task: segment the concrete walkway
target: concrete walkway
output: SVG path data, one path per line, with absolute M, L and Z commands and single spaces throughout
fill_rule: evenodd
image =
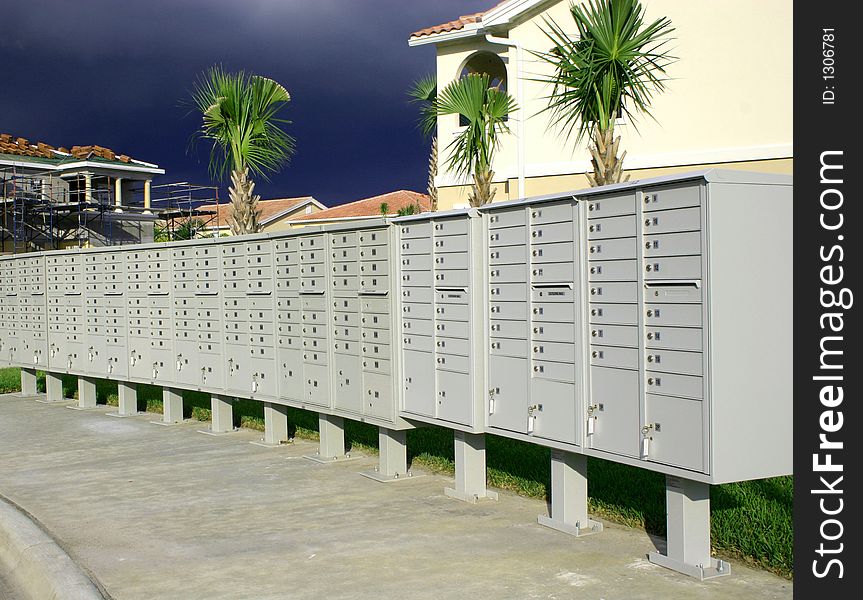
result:
M 603 533 L 578 539 L 536 525 L 536 515 L 547 511 L 545 503 L 501 492 L 501 501 L 468 505 L 444 496 L 448 479 L 435 474 L 382 485 L 356 474 L 376 464 L 375 456 L 335 465 L 321 465 L 301 458 L 317 449 L 310 441 L 270 450 L 249 443 L 261 434 L 246 430 L 220 437 L 200 435 L 201 423 L 191 422 L 171 427 L 152 426 L 153 415 L 121 419 L 105 417 L 106 408 L 78 412 L 10 395 L 0 397 L 0 493 L 32 513 L 82 567 L 115 599 L 350 599 L 549 598 L 658 599 L 791 599 L 792 583 L 733 562 L 731 576 L 702 583 L 652 565 L 643 557 L 655 547 L 645 533 L 607 524 Z

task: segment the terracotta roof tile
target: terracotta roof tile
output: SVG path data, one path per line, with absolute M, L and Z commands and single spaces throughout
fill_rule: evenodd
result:
M 511 0 L 504 0 L 488 10 L 472 14 L 460 16 L 458 19 L 423 29 L 412 33 L 410 37 L 415 38 L 453 31 L 461 30 L 467 25 L 482 21 L 482 16 L 494 9 Z
M 328 220 L 333 219 L 366 217 L 370 218 L 382 216 L 381 207 L 383 203 L 387 203 L 387 216 L 394 216 L 397 211 L 410 205 L 419 204 L 423 212 L 430 210 L 430 202 L 427 195 L 407 190 L 396 191 L 340 205 L 308 215 L 299 215 L 291 219 L 297 221 Z
M 269 220 L 274 218 L 284 212 L 314 200 L 310 195 L 303 197 L 259 200 L 258 207 L 261 212 L 259 218 L 262 223 L 266 224 Z M 197 210 L 217 212 L 213 217 L 202 217 L 207 223 L 207 227 L 227 227 L 229 223 L 230 209 L 230 200 L 218 205 L 212 204 L 199 206 Z
M 0 154 L 8 154 L 41 158 L 61 158 L 69 154 L 78 159 L 86 159 L 93 156 L 107 160 L 128 163 L 132 161 L 131 157 L 124 155 L 116 155 L 113 150 L 96 145 L 80 146 L 72 146 L 71 152 L 64 147 L 56 148 L 44 142 L 31 143 L 28 139 L 21 137 L 14 138 L 10 133 L 0 133 Z

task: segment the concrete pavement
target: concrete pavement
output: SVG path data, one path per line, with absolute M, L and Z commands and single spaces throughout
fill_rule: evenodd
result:
M 470 505 L 446 497 L 442 489 L 452 481 L 435 474 L 382 485 L 357 474 L 376 465 L 376 456 L 328 466 L 302 459 L 316 449 L 315 444 L 301 440 L 290 446 L 272 449 L 249 444 L 262 434 L 245 430 L 219 437 L 200 435 L 198 421 L 163 428 L 150 424 L 153 415 L 120 419 L 106 417 L 107 408 L 77 412 L 10 395 L 0 397 L 0 493 L 30 512 L 116 600 L 166 598 L 190 599 L 391 598 L 443 599 L 468 597 L 497 598 L 710 599 L 791 599 L 792 583 L 733 562 L 731 576 L 701 583 L 648 563 L 644 555 L 655 547 L 646 533 L 609 524 L 602 533 L 577 539 L 535 524 L 537 514 L 547 514 L 546 503 L 501 492 L 500 501 Z

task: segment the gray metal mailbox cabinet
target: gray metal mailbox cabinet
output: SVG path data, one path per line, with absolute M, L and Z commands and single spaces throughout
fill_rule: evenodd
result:
M 483 431 L 485 426 L 482 410 L 484 361 L 478 346 L 482 321 L 481 256 L 476 245 L 480 242 L 481 228 L 478 212 L 472 210 L 435 213 L 394 220 L 399 239 L 398 278 L 401 311 L 398 326 L 402 359 L 402 414 L 406 417 L 472 433 Z

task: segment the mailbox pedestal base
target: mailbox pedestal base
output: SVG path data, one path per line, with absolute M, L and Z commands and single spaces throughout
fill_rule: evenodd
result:
M 343 418 L 324 414 L 319 414 L 319 433 L 320 437 L 319 450 L 317 454 L 304 456 L 305 458 L 324 464 L 329 464 L 351 460 L 351 456 L 345 452 L 344 429 L 344 422 Z
M 205 430 L 200 430 L 199 433 L 210 435 L 222 435 L 234 432 L 232 403 L 234 399 L 218 395 L 211 395 L 211 424 L 209 429 Z
M 406 431 L 395 431 L 379 427 L 379 464 L 374 471 L 361 472 L 360 474 L 376 481 L 384 483 L 406 480 L 414 476 L 408 471 L 407 458 Z
M 289 434 L 289 430 L 287 414 L 287 406 L 265 402 L 264 408 L 265 431 L 263 440 L 250 442 L 251 444 L 266 447 L 278 447 L 293 441 Z
M 455 488 L 446 488 L 444 492 L 446 496 L 468 502 L 474 503 L 481 499 L 498 500 L 498 493 L 486 489 L 486 472 L 485 439 L 484 434 L 472 434 L 460 431 L 454 431 L 455 451 Z
M 44 398 L 40 398 L 35 401 L 42 403 L 64 403 L 70 400 L 64 397 L 62 381 L 62 376 L 51 372 L 46 372 L 46 394 Z
M 128 417 L 138 415 L 138 408 L 137 387 L 135 383 L 118 382 L 118 412 L 107 413 L 110 417 Z
M 550 516 L 539 515 L 537 519 L 539 524 L 571 535 L 580 536 L 601 532 L 603 527 L 599 522 L 589 519 L 588 514 L 588 498 L 587 457 L 559 450 L 551 450 L 551 503 Z
M 95 379 L 86 377 L 78 377 L 78 398 L 77 405 L 66 407 L 75 410 L 82 410 L 93 409 L 97 407 L 97 399 Z
M 182 394 L 179 390 L 175 390 L 170 388 L 163 388 L 163 412 L 161 421 L 152 421 L 152 423 L 167 426 L 176 424 L 183 421 L 183 401 Z
M 701 580 L 730 574 L 731 570 L 729 563 L 710 557 L 710 506 L 709 485 L 668 475 L 666 481 L 667 523 L 667 549 L 664 555 L 658 552 L 649 553 L 648 558 L 651 562 Z
M 38 394 L 37 389 L 37 384 L 36 369 L 29 369 L 21 368 L 21 396 L 27 397 L 28 396 L 34 396 Z

